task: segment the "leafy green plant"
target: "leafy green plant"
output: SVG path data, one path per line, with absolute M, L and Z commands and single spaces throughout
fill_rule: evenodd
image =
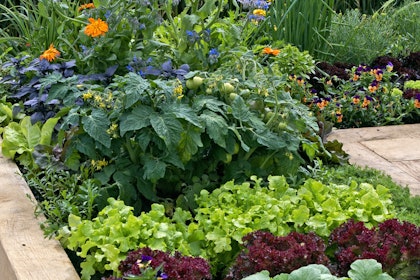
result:
M 386 186 L 388 188 L 391 195 L 392 205 L 394 206 L 396 214 L 401 221 L 407 221 L 420 226 L 420 196 L 411 196 L 408 188 L 401 186 L 394 182 L 390 176 L 381 171 L 366 167 L 361 167 L 347 164 L 349 165 L 330 165 L 332 166 L 325 165 L 319 166 L 321 167 L 310 174 L 311 178 L 322 182 L 325 184 L 332 182 L 336 184 L 341 184 L 350 185 L 353 181 L 359 184 L 364 182 L 369 184 Z
M 304 279 L 311 280 L 322 279 L 353 280 L 390 280 L 395 279 L 382 271 L 382 265 L 375 260 L 371 259 L 355 260 L 351 265 L 351 269 L 349 272 L 349 277 L 339 277 L 332 275 L 329 269 L 325 265 L 317 264 L 311 264 L 295 270 L 289 274 L 285 273 L 272 277 L 271 278 L 268 271 L 262 271 L 249 276 L 242 280 L 291 280 Z
M 186 256 L 191 255 L 192 248 L 189 243 L 194 243 L 193 237 L 198 235 L 189 230 L 187 224 L 191 219 L 191 214 L 178 208 L 173 214 L 172 218 L 166 217 L 164 206 L 159 204 L 153 204 L 151 211 L 144 213 L 137 217 L 133 213 L 133 208 L 125 205 L 123 201 L 118 201 L 112 198 L 108 198 L 109 205 L 102 209 L 94 219 L 90 220 L 83 220 L 78 216 L 71 214 L 69 216 L 69 227 L 62 229 L 59 238 L 64 246 L 71 250 L 77 251 L 77 255 L 85 259 L 81 264 L 81 279 L 88 279 L 97 272 L 102 273 L 106 271 L 113 271 L 118 274 L 118 267 L 121 261 L 124 260 L 128 252 L 148 245 L 151 249 L 172 252 L 178 251 Z
M 271 174 L 295 174 L 300 163 L 308 157 L 311 162 L 322 145 L 320 139 L 316 137 L 317 124 L 305 106 L 291 97 L 287 87 L 286 75 L 278 76 L 286 69 L 300 71 L 310 70 L 314 64 L 306 61 L 307 53 L 300 56 L 289 65 L 284 65 L 282 58 L 287 59 L 299 52 L 295 48 L 285 47 L 285 54 L 280 58 L 272 61 L 267 70 L 261 65 L 255 63 L 254 58 L 260 59 L 260 47 L 257 55 L 249 50 L 241 48 L 233 50 L 229 55 L 240 59 L 232 70 L 231 64 L 212 72 L 187 71 L 183 68 L 175 69 L 169 61 L 165 62 L 157 77 L 150 73 L 146 78 L 132 71 L 124 76 L 115 77 L 110 85 L 105 87 L 85 85 L 87 90 L 79 96 L 84 100 L 78 107 L 73 104 L 75 96 L 66 98 L 63 105 L 72 107 L 62 124 L 63 129 L 71 128 L 74 132 L 65 139 L 63 153 L 66 165 L 76 170 L 84 162 L 101 161 L 106 162 L 95 175 L 103 183 L 116 184 L 119 197 L 138 210 L 147 209 L 150 203 L 167 199 L 175 201 L 181 193 L 189 192 L 188 188 L 196 183 L 191 178 L 201 178 L 205 173 L 213 181 L 205 187 L 211 189 L 228 180 L 246 180 L 252 173 L 262 177 Z M 191 199 L 182 206 L 192 209 L 194 203 Z M 56 94 L 50 94 L 50 98 L 58 98 Z M 190 83 L 194 81 L 199 83 L 193 87 Z M 104 190 L 105 197 L 110 195 Z
M 380 185 L 375 188 L 371 185 L 363 183 L 359 185 L 355 183 L 348 185 L 326 185 L 310 179 L 295 189 L 288 186 L 284 177 L 272 176 L 268 178 L 268 187 L 259 179 L 253 178 L 254 182 L 252 185 L 248 182 L 239 185 L 231 181 L 210 193 L 203 190 L 197 200 L 198 206 L 195 218 L 199 228 L 206 236 L 205 251 L 205 257 L 209 259 L 212 265 L 217 267 L 229 262 L 238 251 L 238 246 L 242 241 L 243 236 L 255 230 L 267 230 L 276 235 L 284 235 L 292 231 L 307 233 L 312 231 L 326 238 L 334 228 L 351 218 L 362 221 L 371 226 L 394 216 L 388 190 Z
M 36 199 L 36 215 L 42 214 L 47 219 L 41 223 L 41 227 L 47 237 L 52 237 L 56 235 L 62 227 L 67 226 L 69 214 L 72 214 L 89 220 L 95 217 L 98 211 L 95 200 L 99 194 L 99 189 L 98 182 L 93 179 L 86 178 L 82 179 L 80 175 L 72 173 L 68 171 L 58 169 L 52 165 L 40 171 L 29 169 L 23 175 L 28 185 L 31 189 Z
M 20 163 L 28 168 L 34 168 L 37 166 L 33 157 L 34 148 L 38 145 L 50 146 L 52 142 L 53 130 L 59 119 L 60 118 L 51 118 L 43 124 L 38 123 L 32 124 L 29 116 L 25 116 L 19 123 L 15 122 L 11 122 L 4 128 L 2 138 L 3 138 L 2 145 L 2 151 L 4 156 L 9 158 L 18 160 Z
M 332 123 L 335 127 L 344 128 L 374 126 L 397 124 L 402 124 L 406 119 L 417 115 L 416 101 L 415 98 L 406 98 L 402 95 L 401 86 L 395 74 L 391 71 L 392 63 L 387 70 L 383 68 L 373 68 L 363 65 L 352 68 L 350 74 L 351 78 L 348 80 L 335 80 L 337 77 L 324 78 L 325 92 L 319 92 L 308 90 L 306 92 L 306 100 L 309 106 L 317 116 L 320 122 L 326 123 Z M 338 82 L 337 86 L 333 85 L 333 81 Z
M 329 52 L 335 55 L 329 58 L 325 57 L 328 61 L 333 62 L 350 63 L 356 65 L 363 63 L 369 64 L 374 59 L 382 55 L 391 54 L 396 57 L 405 56 L 409 53 L 418 50 L 418 39 L 417 32 L 419 7 L 418 2 L 409 1 L 405 4 L 398 7 L 392 5 L 394 1 L 387 1 L 382 8 L 372 15 L 363 14 L 359 9 L 351 9 L 339 14 L 335 14 L 332 20 L 330 37 L 328 37 L 329 47 Z

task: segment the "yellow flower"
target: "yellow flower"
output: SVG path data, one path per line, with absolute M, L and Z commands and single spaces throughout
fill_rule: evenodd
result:
M 41 60 L 44 59 L 48 60 L 50 62 L 54 60 L 54 59 L 60 55 L 60 52 L 56 49 L 54 48 L 53 44 L 50 44 L 50 46 L 48 50 L 44 51 L 44 52 L 40 57 Z
M 93 98 L 93 96 L 92 92 L 89 91 L 87 92 L 82 95 L 82 99 L 85 101 L 89 99 Z
M 85 28 L 84 33 L 89 36 L 93 37 L 97 37 L 103 35 L 107 32 L 108 32 L 108 24 L 104 21 L 100 19 L 100 18 L 96 20 L 92 18 L 87 19 L 89 20 L 90 24 L 88 24 Z
M 89 4 L 84 4 L 79 7 L 78 10 L 79 11 L 83 11 L 81 10 L 95 8 L 94 3 L 87 3 Z
M 257 9 L 253 10 L 253 15 L 263 17 L 267 16 L 266 15 L 266 11 L 262 9 Z

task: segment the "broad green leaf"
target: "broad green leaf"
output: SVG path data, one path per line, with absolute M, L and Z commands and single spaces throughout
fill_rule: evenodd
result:
M 200 95 L 195 98 L 194 97 L 193 109 L 196 111 L 200 111 L 204 108 L 206 108 L 210 110 L 211 111 L 218 113 L 224 117 L 226 112 L 225 109 L 227 106 L 227 104 L 223 102 L 212 96 L 211 96 Z
M 181 139 L 178 145 L 178 150 L 181 156 L 181 160 L 184 162 L 188 162 L 191 158 L 193 155 L 197 153 L 199 147 L 203 147 L 203 144 L 201 140 L 201 133 L 195 128 L 191 126 L 188 126 L 186 130 L 182 132 Z
M 181 103 L 173 103 L 166 105 L 162 106 L 162 111 L 163 111 L 167 114 L 171 114 L 175 115 L 178 119 L 183 119 L 187 121 L 197 127 L 202 128 L 203 128 L 203 125 L 201 121 L 195 112 L 188 105 Z
M 123 89 L 125 91 L 126 95 L 125 105 L 124 106 L 126 109 L 131 107 L 133 105 L 138 101 L 140 100 L 144 92 L 150 88 L 150 84 L 147 80 L 142 78 L 141 76 L 131 72 L 127 74 L 126 79 L 126 84 Z
M 143 175 L 143 179 L 149 180 L 153 182 L 155 182 L 160 179 L 164 177 L 167 165 L 163 162 L 156 158 L 148 157 L 144 157 L 144 162 L 143 171 L 144 169 Z
M 323 275 L 331 275 L 331 274 L 328 268 L 327 269 L 324 265 L 314 264 L 310 264 L 312 265 L 305 266 L 298 269 L 290 273 L 288 280 L 314 280 L 325 279 L 320 277 Z
M 87 134 L 107 148 L 110 148 L 111 144 L 111 140 L 110 136 L 107 132 L 110 126 L 110 122 L 107 117 L 106 113 L 101 110 L 96 109 L 92 111 L 91 115 L 86 116 L 82 117 L 82 122 L 84 129 L 87 133 Z
M 19 124 L 14 122 L 10 122 L 8 126 L 5 127 L 3 132 L 2 149 L 3 156 L 14 159 L 16 153 L 21 154 L 24 152 L 30 150 L 27 146 L 25 137 L 21 131 L 21 128 Z
M 248 122 L 250 119 L 252 115 L 248 107 L 245 103 L 242 97 L 239 96 L 233 100 L 231 107 L 232 105 L 232 115 L 238 120 L 244 122 Z
M 25 136 L 27 143 L 27 147 L 32 150 L 35 146 L 39 144 L 41 139 L 41 132 L 40 128 L 38 124 L 33 125 L 29 116 L 25 116 L 20 123 L 21 129 L 22 134 Z
M 150 181 L 144 180 L 142 178 L 138 178 L 137 181 L 136 187 L 140 194 L 142 194 L 146 199 L 150 201 L 154 201 L 154 202 L 158 200 L 158 198 L 156 194 L 156 191 Z
M 221 116 L 211 111 L 207 110 L 205 110 L 200 116 L 200 118 L 204 121 L 206 128 L 207 133 L 212 140 L 214 140 L 215 143 L 224 148 L 226 147 L 226 144 L 225 137 L 228 133 L 228 126 L 225 119 Z
M 283 142 L 281 138 L 276 134 L 267 129 L 263 130 L 261 130 L 256 132 L 256 138 L 258 143 L 270 149 L 274 150 L 278 150 L 283 148 L 287 146 L 285 142 Z
M 271 279 L 270 275 L 268 271 L 265 270 L 246 277 L 241 280 L 269 280 Z
M 51 143 L 52 135 L 55 127 L 57 123 L 60 118 L 49 118 L 42 126 L 41 131 L 41 135 L 40 144 L 45 145 L 50 145 Z
M 150 118 L 154 117 L 154 115 L 157 115 L 153 109 L 151 107 L 143 105 L 136 106 L 130 113 L 126 113 L 121 116 L 120 127 L 120 132 L 123 137 L 125 133 L 129 131 L 139 130 L 150 125 Z
M 351 268 L 348 272 L 349 277 L 353 280 L 392 280 L 393 278 L 387 274 L 382 272 L 382 265 L 374 259 L 366 259 L 362 260 L 357 260 L 353 262 L 350 266 Z
M 165 144 L 169 147 L 174 146 L 178 143 L 181 138 L 181 136 L 183 129 L 182 124 L 176 119 L 175 119 L 173 115 L 168 115 L 165 114 L 161 115 L 155 115 L 149 120 L 154 130 L 159 137 L 164 140 Z

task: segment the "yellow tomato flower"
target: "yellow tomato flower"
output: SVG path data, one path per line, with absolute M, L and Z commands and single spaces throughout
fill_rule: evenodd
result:
M 54 47 L 51 43 L 49 49 L 43 52 L 43 53 L 40 57 L 41 60 L 44 59 L 48 60 L 50 62 L 54 60 L 54 59 L 60 55 L 60 52 L 56 49 Z
M 104 21 L 99 18 L 96 20 L 92 18 L 87 19 L 89 20 L 90 24 L 88 24 L 85 28 L 84 33 L 89 36 L 93 37 L 97 37 L 103 35 L 107 32 L 108 32 L 108 24 Z

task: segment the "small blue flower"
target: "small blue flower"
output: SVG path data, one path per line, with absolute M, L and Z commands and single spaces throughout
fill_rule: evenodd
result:
M 193 44 L 201 39 L 200 38 L 200 37 L 196 31 L 187 30 L 186 33 L 188 42 L 192 44 Z
M 220 54 L 216 48 L 212 48 L 209 52 L 209 62 L 211 65 L 217 63 L 218 61 L 218 57 L 219 59 Z

